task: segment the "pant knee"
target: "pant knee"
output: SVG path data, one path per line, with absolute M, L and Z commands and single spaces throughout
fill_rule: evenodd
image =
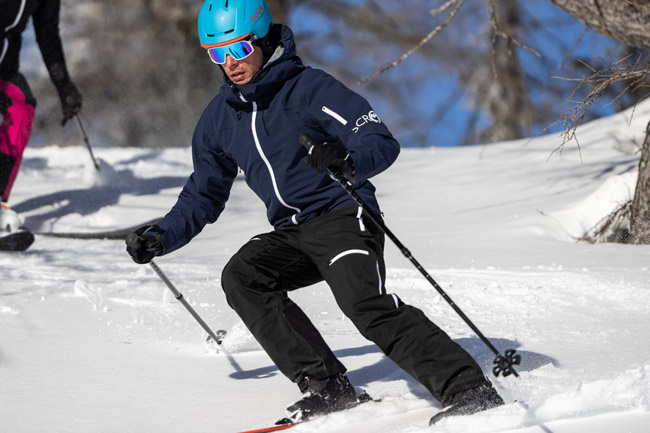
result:
M 228 303 L 235 308 L 234 304 L 246 303 L 248 304 L 260 302 L 260 296 L 273 292 L 277 285 L 274 277 L 255 265 L 255 262 L 240 255 L 235 255 L 226 265 L 222 272 L 221 280 L 222 288 L 226 296 Z
M 227 299 L 240 288 L 243 284 L 241 276 L 246 274 L 245 267 L 240 259 L 234 256 L 226 265 L 223 270 L 221 276 L 221 281 L 222 289 L 226 295 Z
M 395 295 L 380 295 L 350 303 L 346 305 L 342 305 L 341 308 L 345 315 L 352 321 L 355 326 L 364 337 L 372 341 L 376 339 L 376 333 L 386 325 L 392 322 L 400 313 L 399 307 L 405 304 Z

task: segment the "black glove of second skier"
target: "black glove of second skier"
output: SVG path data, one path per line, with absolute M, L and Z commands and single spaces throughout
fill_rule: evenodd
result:
M 161 235 L 165 232 L 157 225 L 150 226 L 148 225 L 139 228 L 135 231 L 129 234 L 126 239 L 126 250 L 133 260 L 135 262 L 139 264 L 149 263 L 154 257 L 162 253 Z
M 76 86 L 72 81 L 65 81 L 56 87 L 61 101 L 63 112 L 62 127 L 70 119 L 80 112 L 82 105 L 82 96 Z
M 340 144 L 333 142 L 322 142 L 312 146 L 307 157 L 305 158 L 305 162 L 320 174 L 327 172 L 328 169 L 335 173 L 340 171 L 347 178 L 351 178 L 354 174 L 354 167 L 352 159 L 344 148 Z

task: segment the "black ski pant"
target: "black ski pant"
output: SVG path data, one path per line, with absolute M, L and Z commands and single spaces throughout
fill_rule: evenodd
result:
M 369 217 L 362 215 L 360 209 L 352 207 L 333 211 L 299 226 L 283 228 L 253 237 L 232 258 L 223 270 L 222 285 L 229 304 L 237 313 L 282 373 L 298 384 L 305 376 L 318 380 L 346 371 L 306 315 L 288 296 L 288 292 L 325 280 L 330 287 L 339 307 L 364 337 L 373 342 L 393 361 L 422 384 L 444 405 L 454 393 L 488 383 L 481 369 L 472 357 L 418 309 L 404 303 L 395 294 L 388 294 L 384 285 L 385 269 L 383 255 L 384 235 Z

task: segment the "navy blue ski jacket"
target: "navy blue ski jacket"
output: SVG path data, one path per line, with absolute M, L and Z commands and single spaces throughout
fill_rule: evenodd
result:
M 161 239 L 164 255 L 184 246 L 208 224 L 216 221 L 224 208 L 237 172 L 241 169 L 249 186 L 266 205 L 268 221 L 276 228 L 300 224 L 335 209 L 356 204 L 343 188 L 327 174 L 320 174 L 303 162 L 308 150 L 297 140 L 301 133 L 308 133 L 315 142 L 337 140 L 346 148 L 354 163 L 356 183 L 354 189 L 374 210 L 379 211 L 374 188 L 368 179 L 384 170 L 394 162 L 400 152 L 399 144 L 366 100 L 324 71 L 304 66 L 297 54 L 292 32 L 287 26 L 281 26 L 281 47 L 248 84 L 235 87 L 228 79 L 200 117 L 193 136 L 192 149 L 194 170 L 179 196 L 177 202 L 158 225 L 165 231 Z

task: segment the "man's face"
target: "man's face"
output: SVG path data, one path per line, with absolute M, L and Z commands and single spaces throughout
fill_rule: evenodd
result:
M 256 46 L 252 54 L 240 60 L 233 59 L 230 55 L 226 55 L 226 60 L 222 67 L 230 80 L 236 85 L 243 85 L 249 83 L 255 74 L 262 68 L 264 60 L 262 49 Z

